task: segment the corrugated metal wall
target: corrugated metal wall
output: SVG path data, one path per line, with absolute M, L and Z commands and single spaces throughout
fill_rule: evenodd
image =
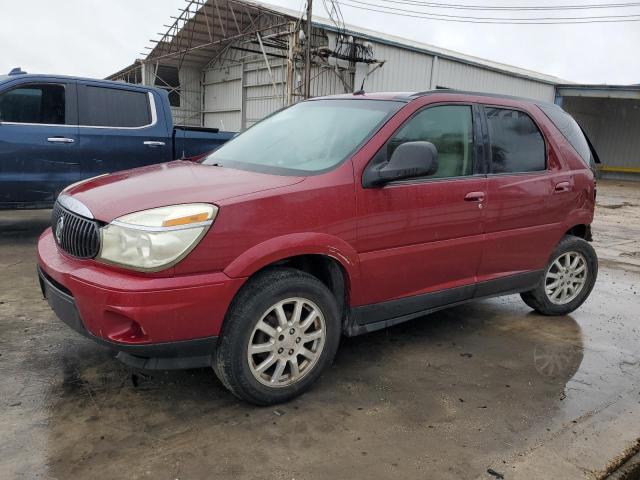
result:
M 604 167 L 640 168 L 640 105 L 640 101 L 631 99 L 572 97 L 563 97 L 563 107 L 567 112 L 571 113 L 584 129 L 595 147 Z
M 227 58 L 218 65 L 204 71 L 204 126 L 218 128 L 230 131 L 239 131 L 250 126 L 264 117 L 285 106 L 287 66 L 284 59 L 269 57 L 270 74 L 263 56 L 259 55 L 241 55 L 237 53 Z M 313 96 L 331 95 L 346 92 L 344 85 L 332 67 L 313 66 L 311 74 L 312 80 L 311 92 Z M 296 83 L 300 80 L 293 79 Z
M 242 110 L 243 106 L 242 91 L 242 80 L 243 68 L 241 63 L 229 64 L 206 70 L 204 74 L 204 103 L 203 108 L 204 126 L 216 128 L 226 131 L 240 131 L 242 127 Z
M 180 90 L 180 107 L 171 107 L 171 109 L 175 124 L 180 125 L 199 126 L 201 123 L 201 115 L 202 95 L 201 84 L 202 70 L 195 68 L 183 68 L 179 70 Z
M 374 59 L 386 61 L 383 66 L 374 70 L 375 65 L 357 64 L 355 72 L 341 71 L 343 81 L 334 70 L 335 60 L 329 59 L 329 65 L 312 67 L 312 96 L 318 96 L 350 92 L 359 89 L 365 75 L 370 72 L 365 84 L 366 91 L 422 91 L 439 87 L 515 95 L 552 102 L 555 94 L 554 85 L 440 57 L 423 52 L 379 42 L 372 42 Z M 234 131 L 244 129 L 285 105 L 286 77 L 286 64 L 284 58 L 268 57 L 273 78 L 272 80 L 262 55 L 248 54 L 241 51 L 230 51 L 228 57 L 204 72 L 204 100 L 203 111 L 204 125 Z M 315 37 L 321 44 L 334 44 L 336 35 L 329 31 L 323 37 L 321 29 Z M 301 72 L 297 71 L 294 83 L 299 85 Z M 194 119 L 190 110 L 182 115 Z M 349 63 L 339 62 L 342 68 Z M 270 53 L 282 54 L 281 50 Z
M 436 70 L 435 86 L 439 87 L 460 89 L 481 92 L 507 94 L 552 102 L 555 94 L 555 89 L 554 85 L 524 78 L 513 76 L 488 69 L 468 64 L 456 62 L 448 59 L 439 58 Z
M 374 58 L 378 60 L 384 60 L 385 64 L 371 73 L 367 78 L 365 84 L 365 90 L 372 92 L 386 91 L 409 92 L 423 91 L 430 89 L 432 63 L 433 58 L 426 54 L 383 44 L 373 43 L 373 50 Z M 355 81 L 356 89 L 359 89 L 362 82 L 363 73 L 359 67 Z M 373 70 L 374 66 L 369 66 L 369 70 Z

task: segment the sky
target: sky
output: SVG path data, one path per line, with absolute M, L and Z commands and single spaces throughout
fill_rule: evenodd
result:
M 29 72 L 73 75 L 102 78 L 130 64 L 151 46 L 150 39 L 157 39 L 184 4 L 186 0 L 0 0 L 0 10 L 3 19 L 0 31 L 0 75 L 18 66 Z M 640 83 L 640 22 L 568 25 L 496 25 L 455 23 L 390 15 L 341 6 L 346 23 L 407 38 L 471 55 L 552 75 L 566 80 L 584 83 L 629 84 Z M 508 14 L 482 11 L 431 9 L 437 13 L 482 16 L 571 16 L 636 14 L 640 17 L 640 6 L 626 9 L 608 8 L 587 11 L 577 10 L 556 13 L 519 11 Z M 492 6 L 611 4 L 613 0 L 437 0 L 441 3 Z M 303 8 L 305 0 L 271 0 L 270 3 L 298 10 Z M 381 0 L 360 0 L 413 10 L 423 7 Z M 314 0 L 315 14 L 327 17 L 322 0 Z

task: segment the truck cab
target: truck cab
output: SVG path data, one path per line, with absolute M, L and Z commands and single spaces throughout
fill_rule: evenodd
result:
M 159 89 L 119 82 L 59 76 L 28 74 L 15 68 L 9 75 L 0 76 L 0 208 L 50 208 L 60 191 L 68 185 L 90 177 L 121 170 L 195 156 L 215 149 L 233 135 L 213 129 L 182 127 L 174 128 L 166 92 Z

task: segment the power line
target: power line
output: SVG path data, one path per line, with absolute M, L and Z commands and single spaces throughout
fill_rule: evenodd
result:
M 416 11 L 403 9 L 365 2 L 357 0 L 348 0 L 361 5 L 354 5 L 346 0 L 333 0 L 340 5 L 363 10 L 407 17 L 427 19 L 461 23 L 494 24 L 531 25 L 552 25 L 575 24 L 600 23 L 614 23 L 633 22 L 640 21 L 640 14 L 632 15 L 603 16 L 589 17 L 533 17 L 516 19 L 493 17 L 483 17 L 461 16 L 450 15 Z
M 474 5 L 444 3 L 414 0 L 407 0 L 403 1 L 395 0 L 383 0 L 392 3 L 401 3 L 414 4 L 429 7 L 444 9 L 478 10 L 495 11 L 538 11 L 585 10 L 607 8 L 630 8 L 640 6 L 640 2 L 615 3 L 605 4 L 558 5 L 544 6 L 536 5 L 528 6 L 524 5 L 514 6 Z
M 603 15 L 593 16 L 571 17 L 524 17 L 518 18 L 496 17 L 482 17 L 444 14 L 411 10 L 377 4 L 359 0 L 348 0 L 351 2 L 364 5 L 392 10 L 402 12 L 424 14 L 436 17 L 478 20 L 504 20 L 517 22 L 520 21 L 562 21 L 585 20 L 617 19 L 624 18 L 628 18 L 632 16 L 640 16 L 640 13 L 633 15 Z

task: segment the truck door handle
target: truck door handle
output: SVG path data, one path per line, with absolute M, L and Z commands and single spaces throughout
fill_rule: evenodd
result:
M 555 193 L 560 193 L 569 192 L 571 189 L 570 183 L 568 181 L 564 181 L 556 184 L 554 189 Z
M 47 141 L 51 143 L 70 144 L 74 143 L 75 141 L 74 139 L 70 138 L 55 136 L 57 137 L 49 137 L 48 136 Z
M 156 147 L 160 147 L 165 146 L 165 142 L 159 141 L 144 141 L 143 144 L 152 148 Z
M 479 192 L 475 191 L 477 192 L 470 192 L 465 195 L 464 200 L 467 201 L 477 202 L 481 202 L 484 200 L 485 194 L 484 192 Z

